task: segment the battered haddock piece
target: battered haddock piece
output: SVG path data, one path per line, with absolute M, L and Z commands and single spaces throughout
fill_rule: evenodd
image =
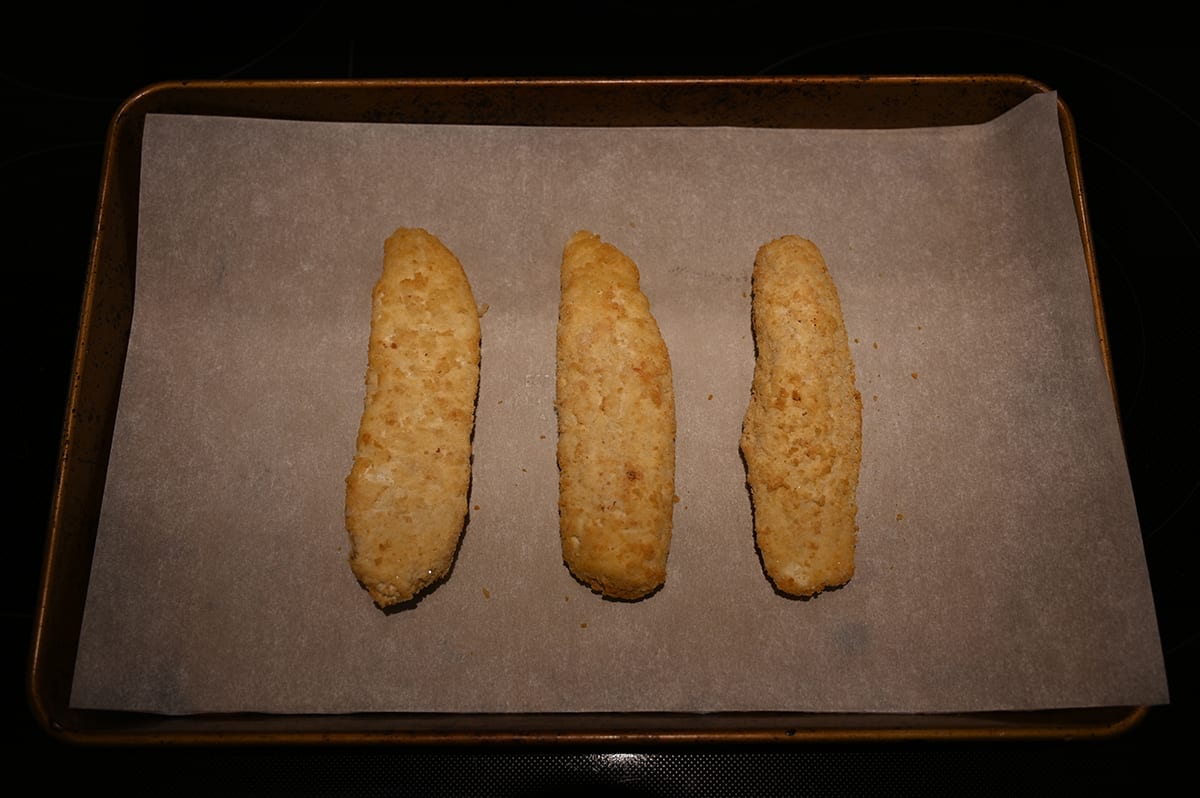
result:
M 817 246 L 797 236 L 784 236 L 759 248 L 753 270 L 752 324 L 756 350 L 751 400 L 743 424 L 741 443 L 753 505 L 756 541 L 765 571 L 778 590 L 796 596 L 811 596 L 826 588 L 842 585 L 853 577 L 857 529 L 857 489 L 861 459 L 861 397 L 855 386 L 854 369 L 837 289 Z
M 671 368 L 667 348 L 640 284 L 640 275 L 633 261 L 591 232 L 574 233 L 565 247 L 561 268 L 561 293 L 557 335 L 557 390 L 560 535 L 564 560 L 574 577 L 610 598 L 641 599 L 665 583 L 673 514 L 676 423 Z
M 478 310 L 466 275 L 459 261 L 436 237 L 421 229 L 399 229 L 386 240 L 382 275 L 373 288 L 365 399 L 352 470 L 346 480 L 345 517 L 351 543 L 350 566 L 380 608 L 408 601 L 448 574 L 466 521 L 471 473 L 471 444 L 479 379 L 481 333 Z

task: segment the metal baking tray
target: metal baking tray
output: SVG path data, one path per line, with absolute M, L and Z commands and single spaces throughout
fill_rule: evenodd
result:
M 27 688 L 34 716 L 47 733 L 68 742 L 90 744 L 451 744 L 549 743 L 636 744 L 1096 738 L 1122 734 L 1143 720 L 1147 707 L 917 715 L 785 713 L 658 714 L 654 713 L 486 714 L 220 715 L 170 716 L 73 709 L 69 700 L 133 308 L 142 129 L 147 113 L 177 113 L 351 122 L 608 126 L 720 125 L 821 128 L 895 128 L 974 124 L 987 121 L 1050 87 L 1018 75 L 953 76 L 420 80 L 183 82 L 155 84 L 129 98 L 116 113 L 109 128 L 37 606 Z M 1058 104 L 1062 140 L 1090 278 L 1099 339 L 1111 385 L 1112 375 L 1073 121 L 1061 97 Z

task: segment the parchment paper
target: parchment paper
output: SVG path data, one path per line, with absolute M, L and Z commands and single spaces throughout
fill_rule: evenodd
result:
M 832 131 L 702 128 L 595 129 L 347 124 L 157 115 L 146 118 L 133 326 L 74 681 L 74 706 L 159 712 L 556 711 L 789 711 L 946 712 L 1166 703 L 1166 679 L 1135 509 L 1098 332 L 1052 93 L 1040 95 L 986 125 L 935 129 Z M 342 498 L 362 405 L 371 288 L 381 269 L 383 240 L 398 226 L 425 226 L 458 254 L 485 309 L 470 519 L 450 578 L 409 610 L 383 614 L 350 574 Z M 553 350 L 561 248 L 575 229 L 595 231 L 636 260 L 673 360 L 678 424 L 676 527 L 665 588 L 640 603 L 606 602 L 572 579 L 562 562 L 557 529 Z M 856 577 L 844 588 L 801 602 L 774 593 L 757 559 L 738 440 L 753 367 L 748 280 L 757 247 L 787 232 L 816 241 L 840 287 L 865 413 Z

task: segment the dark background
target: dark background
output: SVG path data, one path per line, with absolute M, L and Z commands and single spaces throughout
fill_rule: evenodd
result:
M 308 794 L 545 795 L 592 786 L 613 795 L 688 796 L 829 792 L 908 794 L 993 794 L 1110 791 L 1161 787 L 1176 773 L 1189 782 L 1196 712 L 1197 620 L 1191 588 L 1200 518 L 1196 369 L 1196 293 L 1200 228 L 1193 210 L 1200 117 L 1187 24 L 1171 19 L 1107 21 L 963 24 L 883 18 L 855 7 L 850 20 L 824 20 L 808 11 L 780 12 L 761 2 L 706 4 L 620 2 L 520 10 L 519 4 L 480 11 L 464 5 L 417 11 L 395 3 L 383 14 L 374 5 L 296 2 L 268 12 L 220 2 L 68 11 L 64 5 L 6 14 L 0 35 L 0 174 L 10 407 L 16 442 L 7 493 L 15 510 L 2 558 L 3 738 L 10 780 L 29 773 L 35 784 L 80 778 L 90 787 L 115 787 L 127 794 Z M 164 80 L 281 78 L 945 74 L 1020 73 L 1060 91 L 1076 123 L 1129 465 L 1155 597 L 1172 701 L 1115 739 L 1035 742 L 854 744 L 719 747 L 440 750 L 368 749 L 101 749 L 61 744 L 38 727 L 28 709 L 24 681 L 69 371 L 96 204 L 106 127 L 119 105 L 140 88 Z

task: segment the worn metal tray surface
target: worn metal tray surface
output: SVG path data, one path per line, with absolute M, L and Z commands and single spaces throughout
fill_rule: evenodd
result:
M 146 114 L 169 113 L 351 122 L 605 126 L 723 125 L 816 128 L 894 128 L 974 124 L 987 121 L 1049 87 L 1023 77 L 987 76 L 575 80 L 571 79 L 291 81 L 170 83 L 152 86 L 130 98 L 112 120 L 107 145 L 37 611 L 28 686 L 35 715 L 49 733 L 72 742 L 114 744 L 179 743 L 349 743 L 462 744 L 523 742 L 633 744 L 642 743 L 1102 737 L 1122 733 L 1143 718 L 1145 707 L 953 714 L 899 715 L 772 712 L 699 714 L 648 713 L 240 715 L 165 716 L 72 709 L 69 700 L 132 314 L 142 131 Z M 1094 259 L 1071 117 L 1061 99 L 1058 105 L 1063 144 L 1096 306 L 1097 329 L 1106 368 L 1110 368 L 1094 271 Z

